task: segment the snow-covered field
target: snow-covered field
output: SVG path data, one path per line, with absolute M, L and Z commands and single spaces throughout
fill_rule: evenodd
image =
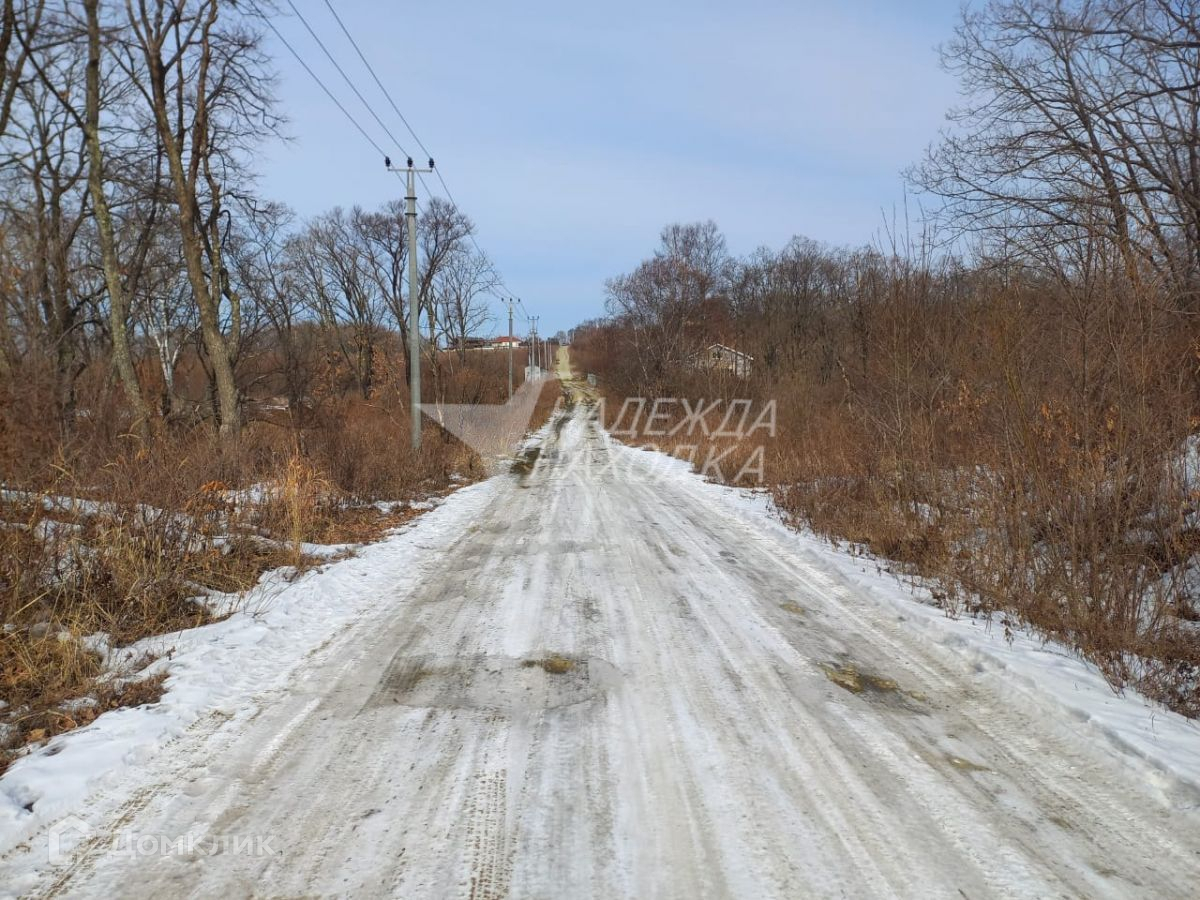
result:
M 1114 696 L 1096 672 L 1063 650 L 1019 634 L 1010 642 L 974 620 L 948 620 L 874 565 L 779 524 L 763 496 L 703 482 L 680 462 L 611 442 L 580 404 L 562 429 L 545 428 L 535 469 L 462 488 L 399 534 L 294 582 L 263 586 L 269 600 L 223 622 L 166 639 L 167 694 L 153 707 L 115 711 L 20 761 L 0 780 L 0 884 L 15 894 L 89 896 L 327 895 L 428 897 L 1191 896 L 1200 880 L 1200 735 L 1191 723 L 1131 696 Z

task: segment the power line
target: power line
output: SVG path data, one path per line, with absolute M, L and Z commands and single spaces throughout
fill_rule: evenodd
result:
M 250 6 L 258 16 L 263 21 L 319 87 L 378 154 L 386 159 L 389 155 L 371 136 L 337 98 L 324 82 L 307 63 L 303 57 L 282 34 L 258 7 L 255 3 L 251 2 Z M 333 63 L 361 101 L 363 99 L 336 62 Z M 364 100 L 363 103 L 379 122 L 378 118 Z M 399 178 L 403 178 L 398 170 L 390 169 Z M 388 132 L 390 138 L 399 145 L 394 136 Z M 385 125 L 383 130 L 388 131 Z M 312 34 L 311 27 L 309 33 Z M 325 55 L 329 55 L 327 50 Z M 422 185 L 424 181 L 422 177 Z
M 248 0 L 248 4 L 347 119 L 378 154 L 387 160 L 390 156 L 345 107 L 306 61 L 253 0 Z M 340 75 L 379 126 L 406 158 L 409 154 L 360 91 L 292 0 L 285 1 Z M 432 156 L 401 111 L 329 0 L 324 0 L 325 4 L 395 113 L 421 149 L 432 161 Z M 447 198 L 455 208 L 461 210 L 440 169 L 433 169 Z M 479 256 L 487 257 L 472 232 L 466 236 Z M 502 275 L 493 268 L 500 289 L 508 291 Z M 521 313 L 528 323 L 532 321 L 523 303 L 517 298 Z M 428 194 L 432 193 L 422 174 L 418 173 L 417 177 Z M 398 178 L 403 179 L 401 169 L 388 169 Z
M 399 108 L 388 90 L 377 74 L 331 2 L 331 0 L 323 0 L 344 34 L 351 44 L 361 61 L 400 120 L 426 156 L 432 157 L 431 153 L 423 143 Z M 453 196 L 440 170 L 435 169 L 434 173 L 451 203 L 458 207 L 459 205 Z M 476 245 L 477 252 L 481 252 Z
M 257 14 L 271 30 L 280 41 L 348 120 L 377 152 L 384 157 L 388 155 L 348 111 L 332 92 L 308 65 L 303 58 L 255 4 L 251 2 L 251 6 Z
M 420 148 L 427 156 L 431 155 L 397 106 L 390 94 L 361 50 L 357 42 L 352 35 L 336 10 L 329 0 L 323 1 L 337 22 L 343 33 L 350 42 L 362 62 L 388 101 L 392 108 Z
M 425 155 L 432 159 L 432 154 L 421 140 L 396 103 L 387 88 L 377 74 L 330 0 L 322 0 L 333 16 L 342 32 L 349 41 L 361 61 L 397 116 Z M 447 198 L 456 209 L 462 209 L 450 190 L 441 170 L 435 167 L 434 172 Z M 298 16 L 332 61 L 332 57 L 300 13 L 296 11 Z M 481 256 L 486 256 L 473 234 L 468 234 L 468 238 L 477 253 Z M 389 130 L 380 122 L 390 137 L 400 146 L 399 141 L 394 138 Z M 431 193 L 423 177 L 419 176 L 427 192 Z M 286 0 L 292 9 L 296 10 L 292 0 Z M 335 61 L 334 66 L 347 77 Z M 367 105 L 360 94 L 355 90 L 361 101 Z M 497 274 L 502 286 L 504 280 Z
M 405 157 L 411 156 L 378 115 L 340 65 L 292 0 L 286 0 L 288 5 L 296 15 L 330 62 L 370 114 Z
M 288 5 L 317 44 L 321 50 L 365 108 L 403 156 L 410 157 L 410 155 L 402 143 L 394 134 L 366 99 L 353 81 L 338 62 L 334 56 L 324 43 L 303 14 L 296 6 L 293 0 L 286 0 Z M 432 194 L 424 178 L 423 174 L 418 173 L 418 178 L 427 193 Z M 385 158 L 390 155 L 380 151 Z M 372 142 L 374 146 L 378 149 L 378 145 Z M 454 198 L 450 198 L 452 203 Z

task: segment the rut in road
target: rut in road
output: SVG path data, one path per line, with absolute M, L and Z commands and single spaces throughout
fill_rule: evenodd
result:
M 70 896 L 393 896 L 414 897 L 1189 896 L 1200 882 L 1200 831 L 1190 795 L 1170 805 L 1104 749 L 1086 744 L 1071 727 L 1016 706 L 949 649 L 923 640 L 774 530 L 755 527 L 714 501 L 707 485 L 661 466 L 662 458 L 611 443 L 583 396 L 552 429 L 530 471 L 505 474 L 487 511 L 450 545 L 429 549 L 437 561 L 419 584 L 399 584 L 346 639 L 353 652 L 324 660 L 237 732 L 199 733 L 156 764 L 158 781 L 119 814 L 121 825 L 141 834 L 270 835 L 270 852 L 125 858 L 85 847 L 55 872 L 56 890 Z

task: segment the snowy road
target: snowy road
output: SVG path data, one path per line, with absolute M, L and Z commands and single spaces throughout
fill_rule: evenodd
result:
M 199 729 L 154 761 L 141 789 L 113 811 L 105 828 L 146 835 L 200 833 L 269 839 L 262 853 L 122 855 L 86 840 L 33 893 L 90 897 L 283 896 L 518 897 L 989 897 L 1194 896 L 1200 882 L 1200 833 L 1192 796 L 1169 801 L 1106 748 L 1079 742 L 1078 733 L 974 677 L 970 661 L 898 624 L 895 610 L 869 601 L 778 531 L 757 527 L 713 501 L 698 479 L 658 477 L 654 455 L 611 444 L 581 403 L 549 434 L 532 471 L 504 474 L 482 514 L 436 555 L 417 585 L 401 584 L 314 657 L 304 675 L 238 728 Z

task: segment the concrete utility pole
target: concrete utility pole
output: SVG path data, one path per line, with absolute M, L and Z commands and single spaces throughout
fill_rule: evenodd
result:
M 421 445 L 422 425 L 420 407 L 421 401 L 420 318 L 417 264 L 417 221 L 416 198 L 416 175 L 434 171 L 434 160 L 429 158 L 428 169 L 415 169 L 410 156 L 407 160 L 407 182 L 406 213 L 408 257 L 409 303 L 410 408 L 411 422 L 411 447 L 417 451 Z M 387 166 L 391 170 L 390 160 L 385 160 Z
M 513 393 L 513 344 L 512 340 L 513 336 L 513 298 L 508 298 L 508 329 L 506 335 L 506 342 L 508 346 L 508 396 L 511 401 Z
M 532 364 L 536 372 L 539 368 L 539 364 L 540 358 L 538 350 L 539 346 L 538 331 L 538 324 L 539 316 L 532 317 L 533 322 L 532 351 Z

